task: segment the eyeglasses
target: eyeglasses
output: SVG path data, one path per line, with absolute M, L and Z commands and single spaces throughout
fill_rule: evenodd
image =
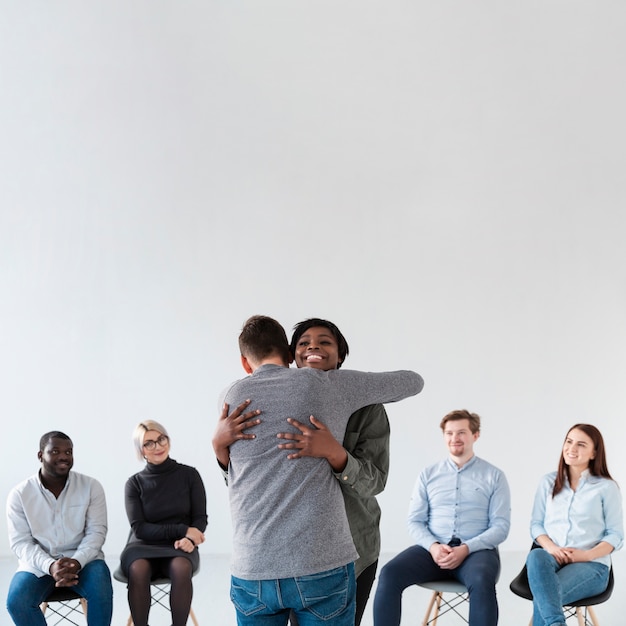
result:
M 154 450 L 157 444 L 162 447 L 165 447 L 169 442 L 169 437 L 165 435 L 161 435 L 155 440 L 147 440 L 143 442 L 143 447 L 148 450 Z

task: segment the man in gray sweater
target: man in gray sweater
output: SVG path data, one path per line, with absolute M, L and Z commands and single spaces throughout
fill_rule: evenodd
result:
M 310 415 L 320 417 L 337 440 L 342 440 L 349 416 L 357 409 L 371 404 L 397 401 L 421 392 L 423 379 L 412 371 L 368 373 L 345 370 L 290 369 L 291 356 L 284 328 L 273 319 L 255 315 L 246 322 L 239 338 L 242 364 L 250 376 L 235 383 L 226 391 L 224 402 L 235 407 L 251 399 L 249 410 L 262 410 L 261 423 L 254 429 L 255 439 L 240 439 L 230 447 L 229 492 L 233 530 L 233 552 L 231 593 L 239 626 L 284 626 L 292 609 L 302 625 L 328 624 L 331 619 L 333 626 L 350 626 L 354 623 L 355 587 L 353 562 L 358 556 L 353 544 L 340 488 L 325 460 L 309 457 L 293 462 L 278 447 L 277 433 L 284 432 L 289 418 L 308 423 Z

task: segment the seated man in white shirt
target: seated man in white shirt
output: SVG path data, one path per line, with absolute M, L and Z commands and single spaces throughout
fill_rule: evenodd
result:
M 449 453 L 449 458 L 422 471 L 414 488 L 408 516 L 409 531 L 416 544 L 392 559 L 381 571 L 374 603 L 374 626 L 399 626 L 401 618 L 401 600 L 404 589 L 415 584 L 449 578 L 460 581 L 468 588 L 470 604 L 469 626 L 496 626 L 499 618 L 495 586 L 499 575 L 500 563 L 497 546 L 506 539 L 510 526 L 510 494 L 508 484 L 502 471 L 474 455 L 473 446 L 480 434 L 480 416 L 465 410 L 458 410 L 445 415 L 440 424 Z
M 12 489 L 7 499 L 7 517 L 10 547 L 19 559 L 18 569 L 11 582 L 7 599 L 7 609 L 16 626 L 47 626 L 39 606 L 56 587 L 69 587 L 88 601 L 88 626 L 110 626 L 112 617 L 112 588 L 110 572 L 104 560 L 102 549 L 107 534 L 107 519 L 105 495 L 101 484 L 94 479 L 71 471 L 73 464 L 73 443 L 67 435 L 57 430 L 41 436 L 38 457 L 42 466 L 37 473 Z

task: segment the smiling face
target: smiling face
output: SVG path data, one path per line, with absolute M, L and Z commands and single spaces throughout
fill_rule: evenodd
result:
M 52 437 L 48 441 L 44 449 L 38 452 L 38 457 L 42 464 L 41 470 L 42 476 L 54 479 L 65 479 L 73 466 L 73 444 L 71 440 L 56 437 Z
M 170 447 L 169 438 L 162 433 L 156 430 L 147 430 L 144 435 L 143 442 L 143 453 L 145 460 L 149 463 L 157 465 L 163 462 L 168 458 Z
M 587 469 L 591 461 L 595 458 L 596 452 L 593 441 L 586 433 L 579 429 L 573 428 L 567 435 L 563 447 L 563 459 L 566 465 L 581 472 Z
M 324 327 L 315 326 L 310 328 L 301 335 L 295 347 L 295 359 L 297 367 L 307 367 L 319 369 L 326 371 L 330 370 L 337 369 L 340 363 L 338 344 L 334 336 L 330 330 Z
M 447 421 L 443 430 L 444 439 L 452 459 L 459 467 L 472 458 L 474 442 L 478 439 L 480 432 L 472 433 L 468 419 L 461 419 L 457 420 L 451 420 Z

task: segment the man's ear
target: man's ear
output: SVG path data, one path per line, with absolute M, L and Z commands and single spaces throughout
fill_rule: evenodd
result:
M 250 364 L 247 358 L 243 355 L 241 355 L 241 363 L 243 368 L 246 372 L 247 374 L 251 374 L 253 373 L 253 369 Z

